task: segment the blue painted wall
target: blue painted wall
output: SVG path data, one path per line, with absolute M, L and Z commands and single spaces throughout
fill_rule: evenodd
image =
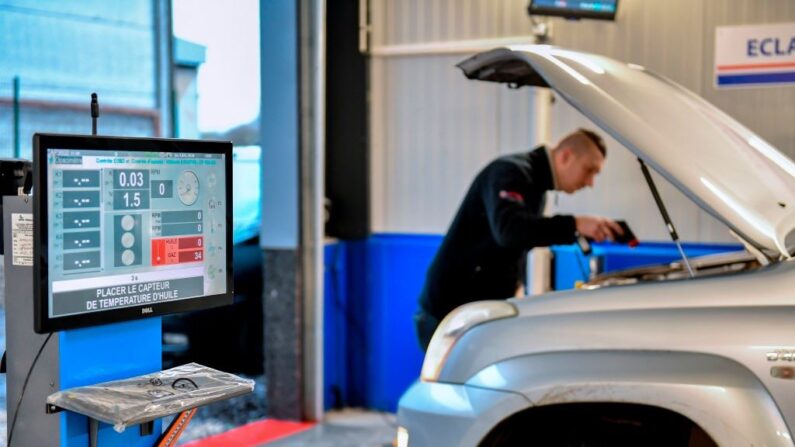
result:
M 366 352 L 361 354 L 366 360 L 363 370 L 367 372 L 362 381 L 365 385 L 363 402 L 366 407 L 387 411 L 395 411 L 400 396 L 419 376 L 424 355 L 416 338 L 412 317 L 417 308 L 418 297 L 424 283 L 426 271 L 441 242 L 441 236 L 410 235 L 375 235 L 368 240 L 366 255 L 365 317 L 365 325 L 367 337 Z
M 338 242 L 326 246 L 325 291 L 325 390 L 326 407 L 360 406 L 387 411 L 395 411 L 400 396 L 419 375 L 424 355 L 417 342 L 411 317 L 416 309 L 418 295 L 424 282 L 425 273 L 442 239 L 439 235 L 404 235 L 382 234 L 359 241 Z
M 365 240 L 338 242 L 327 245 L 325 253 L 325 396 L 327 408 L 351 406 L 358 406 L 385 411 L 396 411 L 399 397 L 419 376 L 423 358 L 415 333 L 412 318 L 428 267 L 442 240 L 442 235 L 376 234 Z M 679 259 L 678 251 L 672 243 L 644 242 L 637 249 L 615 244 L 593 244 L 594 255 L 604 257 L 604 271 L 612 271 L 636 266 L 668 262 Z M 587 277 L 588 262 L 574 245 L 552 247 L 555 257 L 556 289 L 571 288 L 577 280 Z M 685 244 L 686 253 L 691 256 L 739 250 L 742 246 L 730 244 Z
M 324 292 L 324 329 L 325 333 L 324 342 L 324 400 L 326 409 L 335 408 L 342 408 L 348 405 L 350 399 L 347 374 L 348 368 L 348 350 L 349 334 L 353 329 L 353 324 L 349 321 L 352 316 L 352 311 L 348 306 L 348 281 L 347 277 L 348 247 L 346 243 L 336 242 L 325 245 Z
M 644 242 L 634 248 L 624 245 L 611 243 L 593 244 L 591 256 L 603 258 L 603 272 L 609 272 L 647 265 L 662 264 L 681 260 L 680 254 L 674 243 L 662 242 Z M 590 274 L 589 260 L 583 255 L 578 246 L 573 245 L 551 247 L 555 259 L 554 288 L 558 290 L 573 288 L 577 281 L 586 281 Z M 683 248 L 688 257 L 697 257 L 711 254 L 744 250 L 740 244 L 707 244 L 685 243 Z

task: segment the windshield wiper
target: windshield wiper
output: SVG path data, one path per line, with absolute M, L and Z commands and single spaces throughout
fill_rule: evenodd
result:
M 665 206 L 660 196 L 657 188 L 646 165 L 642 159 L 638 157 L 642 172 L 655 200 L 658 208 L 666 225 L 666 227 L 673 241 L 677 247 L 683 260 L 685 266 L 691 279 L 695 277 L 694 272 L 684 251 L 675 228 L 672 222 Z

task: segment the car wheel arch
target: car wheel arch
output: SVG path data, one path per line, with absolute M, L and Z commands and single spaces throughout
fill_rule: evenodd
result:
M 552 404 L 529 407 L 511 415 L 495 426 L 479 443 L 479 447 L 493 447 L 533 443 L 546 446 L 592 445 L 589 442 L 614 446 L 651 445 L 642 439 L 654 439 L 657 445 L 665 445 L 675 447 L 715 447 L 719 445 L 700 425 L 683 415 L 664 408 L 642 404 L 607 402 Z M 664 440 L 659 436 L 668 436 Z
M 528 410 L 563 404 L 625 404 L 658 408 L 680 415 L 699 427 L 720 445 L 769 445 L 792 446 L 787 426 L 777 406 L 764 386 L 754 374 L 742 365 L 728 358 L 709 354 L 685 352 L 629 351 L 551 352 L 511 358 L 484 368 L 467 381 L 467 385 L 518 393 L 528 398 Z

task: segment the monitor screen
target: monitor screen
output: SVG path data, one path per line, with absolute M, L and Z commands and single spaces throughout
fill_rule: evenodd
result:
M 223 142 L 35 134 L 34 139 L 34 260 L 35 330 L 45 332 L 230 304 L 232 300 L 231 143 Z
M 607 20 L 614 20 L 616 13 L 618 0 L 531 0 L 527 10 L 530 15 L 544 15 L 565 17 L 572 19 L 587 18 Z

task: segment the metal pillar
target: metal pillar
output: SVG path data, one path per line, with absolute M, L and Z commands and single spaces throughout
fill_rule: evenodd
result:
M 262 177 L 262 217 L 261 244 L 264 251 L 264 341 L 268 412 L 271 417 L 318 420 L 322 415 L 322 314 L 322 259 L 323 241 L 322 227 L 324 127 L 324 21 L 325 9 L 323 0 L 260 1 L 262 106 L 261 113 Z
M 323 399 L 323 318 L 324 314 L 323 297 L 324 214 L 325 164 L 325 81 L 326 77 L 325 66 L 325 19 L 326 13 L 325 0 L 302 0 L 300 4 L 301 56 L 300 70 L 301 82 L 301 182 L 303 186 L 301 196 L 301 241 L 304 276 L 303 286 L 304 296 L 304 352 L 303 361 L 305 373 L 303 386 L 304 390 L 304 418 L 318 421 L 323 415 L 324 406 Z
M 154 38 L 156 61 L 155 70 L 156 106 L 160 116 L 158 127 L 153 129 L 156 136 L 169 137 L 175 136 L 174 129 L 174 110 L 175 106 L 173 98 L 174 87 L 173 62 L 173 47 L 172 12 L 170 1 L 152 0 L 153 4 L 155 33 Z

